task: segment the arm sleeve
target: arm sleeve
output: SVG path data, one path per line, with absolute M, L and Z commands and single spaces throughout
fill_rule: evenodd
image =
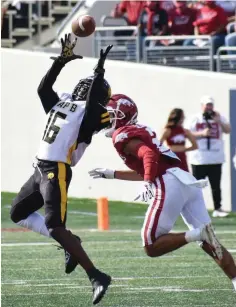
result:
M 134 153 L 137 158 L 143 161 L 144 175 L 144 181 L 147 181 L 154 182 L 157 174 L 158 168 L 158 163 L 160 154 L 154 151 L 143 143 L 140 143 L 135 149 Z
M 64 66 L 64 64 L 60 63 L 59 59 L 55 60 L 51 67 L 41 81 L 38 88 L 38 94 L 41 100 L 44 109 L 47 114 L 52 108 L 59 100 L 59 98 L 57 94 L 53 89 L 52 87 L 56 80 L 60 72 Z
M 121 1 L 123 2 L 119 3 L 118 8 L 119 12 L 121 13 L 125 13 L 127 10 L 127 2 L 125 1 Z
M 95 73 L 94 79 L 91 85 L 87 96 L 85 112 L 81 125 L 80 132 L 80 138 L 78 139 L 78 143 L 82 142 L 86 142 L 88 145 L 91 141 L 92 137 L 94 133 L 99 131 L 107 127 L 110 122 L 109 115 L 105 107 L 104 108 L 101 104 L 104 97 L 101 88 L 103 87 L 104 77 L 104 73 Z

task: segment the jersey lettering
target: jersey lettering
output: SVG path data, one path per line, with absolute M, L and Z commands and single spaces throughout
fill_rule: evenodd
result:
M 71 112 L 75 112 L 77 107 L 77 105 L 76 104 L 72 104 L 71 108 L 70 109 Z
M 148 132 L 152 139 L 152 142 L 155 146 L 156 144 L 157 149 L 163 154 L 168 156 L 179 160 L 179 159 L 176 154 L 166 147 L 157 139 L 156 134 L 156 133 L 149 128 L 149 127 L 141 125 L 140 126 L 139 124 L 135 126 L 138 128 L 146 128 L 144 129 Z
M 69 108 L 69 111 L 74 112 L 76 111 L 77 105 L 73 103 L 61 101 L 58 103 L 57 102 L 57 106 L 64 109 L 65 108 Z

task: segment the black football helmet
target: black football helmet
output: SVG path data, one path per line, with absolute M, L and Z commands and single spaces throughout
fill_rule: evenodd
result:
M 81 79 L 74 89 L 72 93 L 72 96 L 73 100 L 78 101 L 86 100 L 89 89 L 93 81 L 94 77 L 95 76 L 90 76 L 84 79 Z M 100 103 L 104 106 L 106 106 L 111 96 L 111 88 L 108 82 L 104 79 L 102 88 L 101 89 L 101 99 Z

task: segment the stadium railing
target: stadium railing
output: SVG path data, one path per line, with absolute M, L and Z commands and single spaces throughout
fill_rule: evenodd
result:
M 135 62 L 140 62 L 140 40 L 138 32 L 139 31 L 138 27 L 134 26 L 110 26 L 106 27 L 97 27 L 94 36 L 94 48 L 93 52 L 95 57 L 99 56 L 100 49 L 103 48 L 103 49 L 108 45 L 112 43 L 113 47 L 109 53 L 109 59 L 118 60 L 123 60 Z M 132 35 L 132 33 L 137 33 L 137 35 Z
M 168 66 L 175 67 L 188 68 L 202 70 L 213 70 L 213 51 L 212 44 L 210 36 L 148 36 L 143 41 L 143 62 L 151 64 L 155 64 Z M 192 40 L 195 45 L 183 45 L 186 40 Z M 170 45 L 165 45 L 168 41 Z
M 234 47 L 220 47 L 217 52 L 216 57 L 215 55 L 217 71 L 220 72 L 232 73 L 236 74 L 236 46 Z
M 68 1 L 64 1 L 64 6 L 56 5 L 53 1 L 49 0 L 47 1 L 20 1 L 21 5 L 24 5 L 24 14 L 12 6 L 6 13 L 4 17 L 4 22 L 3 24 L 4 28 L 2 32 L 4 34 L 1 40 L 2 47 L 12 47 L 23 39 L 27 38 L 32 39 L 34 34 L 38 34 L 39 41 L 36 43 L 40 44 L 40 36 L 44 28 L 52 28 L 53 23 L 58 20 L 60 20 L 72 10 L 74 6 L 78 1 L 74 0 Z M 21 20 L 25 21 L 19 23 Z
M 106 27 L 97 27 L 94 36 L 94 56 L 98 57 L 100 49 L 105 47 L 109 44 L 113 44 L 113 48 L 109 54 L 109 58 L 115 60 L 123 60 L 135 62 L 141 62 L 169 66 L 205 70 L 213 70 L 214 63 L 211 36 L 150 36 L 143 39 L 139 34 L 139 28 L 134 26 L 108 26 Z M 199 45 L 187 46 L 183 46 L 184 40 L 190 40 Z M 171 41 L 171 44 L 167 46 L 163 44 L 163 41 L 167 41 Z M 126 35 L 128 31 L 131 35 Z

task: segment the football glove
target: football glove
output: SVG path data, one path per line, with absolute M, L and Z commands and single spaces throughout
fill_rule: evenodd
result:
M 143 202 L 147 202 L 155 197 L 154 196 L 153 186 L 152 182 L 147 182 L 146 180 L 143 184 L 143 186 L 140 192 L 136 198 L 135 197 L 134 201 L 138 200 Z
M 49 57 L 54 60 L 59 59 L 59 61 L 65 64 L 73 60 L 77 59 L 81 59 L 84 58 L 80 55 L 78 55 L 74 54 L 73 50 L 76 45 L 77 41 L 77 39 L 76 37 L 72 43 L 71 40 L 71 34 L 65 34 L 65 39 L 61 38 L 61 44 L 62 48 L 61 53 L 59 57 Z
M 89 175 L 94 179 L 102 178 L 109 179 L 114 179 L 115 177 L 114 178 L 115 174 L 115 171 L 113 170 L 108 169 L 104 168 L 96 168 L 94 169 L 90 171 L 89 170 Z
M 103 49 L 100 50 L 100 57 L 97 65 L 96 66 L 95 65 L 94 72 L 99 73 L 103 73 L 105 72 L 104 68 L 104 64 L 107 56 L 110 50 L 112 49 L 113 45 L 109 45 L 106 49 L 104 53 Z

